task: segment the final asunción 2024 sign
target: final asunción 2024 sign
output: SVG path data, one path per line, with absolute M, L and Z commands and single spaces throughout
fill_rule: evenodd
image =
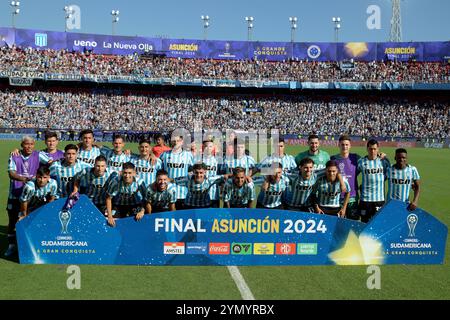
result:
M 334 265 L 407 264 L 442 264 L 444 260 L 447 232 L 447 227 L 430 214 L 420 209 L 408 211 L 404 203 L 392 200 L 384 206 L 371 222 L 367 224 L 325 215 L 279 210 L 249 209 L 210 209 L 188 210 L 147 215 L 140 221 L 129 218 L 118 220 L 114 228 L 108 226 L 104 217 L 86 196 L 82 196 L 69 212 L 61 211 L 66 199 L 61 199 L 42 207 L 17 224 L 17 232 L 20 262 L 26 264 L 105 264 L 136 265 Z

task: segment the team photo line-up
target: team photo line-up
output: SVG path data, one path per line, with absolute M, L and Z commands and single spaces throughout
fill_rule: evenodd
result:
M 23 136 L 20 149 L 13 150 L 9 159 L 8 170 L 10 181 L 7 209 L 9 218 L 8 231 L 8 248 L 4 255 L 9 256 L 17 251 L 15 224 L 40 207 L 59 198 L 67 197 L 76 199 L 80 193 L 85 194 L 106 217 L 108 225 L 115 227 L 115 219 L 133 215 L 138 222 L 146 214 L 187 209 L 219 208 L 221 199 L 225 208 L 258 208 L 291 210 L 330 215 L 356 220 L 367 223 L 384 204 L 386 200 L 395 199 L 408 203 L 408 209 L 413 211 L 417 208 L 420 191 L 420 177 L 416 168 L 408 164 L 407 150 L 400 148 L 395 151 L 395 164 L 391 165 L 385 154 L 380 152 L 379 143 L 373 139 L 367 141 L 367 155 L 363 156 L 351 152 L 351 138 L 343 134 L 339 139 L 340 153 L 330 157 L 326 151 L 319 149 L 320 144 L 318 135 L 312 134 L 308 137 L 309 149 L 294 157 L 285 153 L 285 142 L 281 137 L 277 144 L 278 151 L 267 156 L 257 163 L 246 149 L 245 140 L 231 136 L 223 146 L 210 139 L 203 141 L 201 151 L 193 146 L 187 151 L 182 136 L 172 136 L 171 147 L 166 146 L 162 135 L 155 136 L 156 146 L 148 140 L 139 141 L 139 154 L 134 154 L 125 148 L 124 139 L 120 134 L 113 137 L 112 149 L 95 143 L 93 130 L 83 130 L 80 134 L 80 144 L 67 144 L 63 151 L 58 149 L 58 135 L 54 132 L 45 132 L 46 149 L 36 152 L 34 137 Z M 256 196 L 255 185 L 260 185 L 260 192 Z M 361 173 L 362 182 L 359 187 L 357 177 Z M 415 192 L 410 201 L 410 188 Z M 385 184 L 387 180 L 387 193 L 385 198 Z

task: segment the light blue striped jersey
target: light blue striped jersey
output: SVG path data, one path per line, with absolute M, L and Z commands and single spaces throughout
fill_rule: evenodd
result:
M 122 167 L 124 163 L 129 162 L 131 157 L 127 155 L 122 151 L 120 154 L 116 154 L 113 149 L 110 149 L 106 147 L 102 147 L 101 149 L 101 153 L 106 157 L 107 161 L 107 165 L 110 171 L 112 172 L 116 172 L 118 173 L 122 171 Z
M 85 150 L 80 147 L 77 157 L 78 160 L 83 162 L 87 164 L 91 167 L 93 167 L 97 156 L 101 155 L 101 152 L 99 148 L 94 146 L 90 149 L 92 150 Z
M 289 175 L 290 183 L 290 187 L 288 199 L 288 206 L 295 207 L 308 206 L 312 205 L 311 199 L 311 195 L 313 190 L 314 185 L 318 179 L 324 176 L 326 170 L 315 170 L 311 175 L 309 179 L 305 179 L 302 175 Z
M 102 176 L 95 176 L 93 168 L 87 168 L 82 171 L 76 175 L 76 178 L 79 182 L 79 187 L 80 193 L 87 195 L 95 205 L 104 205 L 106 202 L 106 191 L 110 182 L 113 178 L 117 176 L 117 172 L 111 172 L 108 168 Z
M 134 164 L 136 169 L 137 177 L 143 180 L 147 187 L 156 181 L 156 175 L 158 170 L 162 169 L 162 162 L 158 157 L 156 160 L 155 165 L 152 165 L 151 159 L 148 160 L 140 157 L 141 156 L 132 156 L 130 161 Z
M 265 191 L 261 189 L 257 199 L 258 204 L 263 206 L 267 208 L 272 208 L 277 207 L 285 203 L 286 204 L 289 185 L 289 179 L 282 175 L 280 181 L 274 184 L 269 184 L 268 190 Z M 262 177 L 258 177 L 254 179 L 254 184 L 259 184 L 261 178 L 266 178 Z
M 163 169 L 168 172 L 169 178 L 173 179 L 183 177 L 187 177 L 190 169 L 193 164 L 194 160 L 191 152 L 185 151 L 178 152 L 174 153 L 172 150 L 163 153 L 160 158 L 162 162 Z M 177 195 L 177 199 L 185 199 L 187 194 L 187 187 L 179 185 L 176 186 Z
M 64 160 L 61 161 L 53 162 L 50 168 L 50 174 L 57 182 L 58 186 L 58 190 L 60 197 L 67 197 L 73 190 L 73 185 L 74 181 L 73 180 L 76 175 L 77 174 L 85 169 L 90 167 L 89 165 L 83 162 L 77 160 L 74 165 L 68 166 Z
M 387 174 L 388 185 L 388 189 L 387 200 L 396 199 L 405 202 L 409 202 L 409 195 L 411 187 L 414 181 L 420 180 L 420 176 L 416 167 L 408 165 L 403 169 L 397 169 L 395 165 L 389 167 Z
M 368 202 L 377 202 L 384 201 L 384 193 L 385 177 L 388 169 L 390 165 L 389 160 L 385 158 L 381 160 L 378 156 L 375 160 L 369 160 L 367 156 L 359 159 L 358 162 L 358 172 L 360 172 L 362 176 L 361 191 L 361 201 Z
M 17 170 L 17 165 L 12 156 L 11 155 L 8 161 L 8 172 L 11 171 L 15 171 L 22 176 L 30 176 L 30 178 L 33 174 L 32 173 L 28 173 L 28 171 L 26 167 L 27 161 L 28 160 L 30 159 L 31 155 L 30 155 L 26 157 L 21 154 L 23 153 L 20 153 L 20 158 L 21 156 L 24 161 L 24 165 L 23 172 L 21 175 Z M 8 199 L 18 199 L 20 198 L 20 194 L 16 195 L 13 193 L 14 182 L 15 180 L 10 179 L 10 183 Z M 42 164 L 48 164 L 48 163 L 51 159 L 45 152 L 41 151 L 39 153 L 39 163 Z
M 147 188 L 146 201 L 149 202 L 152 207 L 152 212 L 156 209 L 161 210 L 168 210 L 171 203 L 176 203 L 177 199 L 176 194 L 176 188 L 174 184 L 168 183 L 167 188 L 162 191 L 158 191 L 157 187 L 155 183 L 154 183 Z
M 194 177 L 195 176 L 187 177 L 181 177 L 174 180 L 177 185 L 182 185 L 187 186 L 188 191 L 185 200 L 185 204 L 189 206 L 198 207 L 207 207 L 211 205 L 211 200 L 209 194 L 209 190 L 213 185 L 224 181 L 223 176 L 218 175 L 211 177 L 206 177 L 202 183 L 196 183 Z
M 244 183 L 243 187 L 238 187 L 234 184 L 232 179 L 228 179 L 224 186 L 223 197 L 223 202 L 229 202 L 231 206 L 236 207 L 247 206 L 249 201 L 254 201 L 256 197 L 254 183 Z
M 147 191 L 144 181 L 136 177 L 134 178 L 132 183 L 128 185 L 123 181 L 122 176 L 115 176 L 110 182 L 107 189 L 106 194 L 113 198 L 113 205 L 125 205 L 129 206 L 140 205 L 144 206 L 145 199 Z
M 57 182 L 53 179 L 50 178 L 47 184 L 43 187 L 38 187 L 37 183 L 35 179 L 26 183 L 23 190 L 22 194 L 20 198 L 20 202 L 27 202 L 29 211 L 31 211 L 47 203 L 49 197 L 53 197 L 58 200 L 58 189 Z
M 213 177 L 217 175 L 218 173 L 218 167 L 219 165 L 217 160 L 216 157 L 212 156 L 206 157 L 208 156 L 201 156 L 195 158 L 195 163 L 204 163 L 206 166 L 206 177 Z M 219 200 L 220 198 L 220 194 L 218 186 L 216 184 L 212 185 L 209 192 L 211 201 L 212 200 Z
M 249 171 L 255 167 L 256 163 L 253 157 L 245 155 L 238 159 L 228 157 L 224 159 L 224 163 L 223 164 L 225 173 L 230 174 L 232 174 L 232 169 L 236 168 L 237 167 L 241 167 L 245 169 L 245 175 L 249 175 Z
M 341 192 L 341 187 L 339 179 L 337 179 L 333 182 L 329 182 L 325 176 L 323 176 L 317 180 L 313 188 L 313 193 L 316 197 L 316 201 L 320 206 L 333 207 L 341 207 L 340 199 L 342 191 Z M 343 181 L 345 185 L 348 192 L 351 192 L 350 186 L 347 179 L 343 176 Z
M 262 171 L 261 174 L 266 174 L 264 175 L 270 174 L 272 173 L 265 173 L 263 169 L 267 169 L 271 167 L 272 163 L 276 162 L 281 163 L 283 172 L 284 175 L 288 173 L 293 173 L 298 172 L 296 163 L 294 157 L 290 155 L 285 154 L 283 157 L 281 157 L 274 155 L 268 156 L 266 157 L 259 163 L 256 166 L 258 170 Z

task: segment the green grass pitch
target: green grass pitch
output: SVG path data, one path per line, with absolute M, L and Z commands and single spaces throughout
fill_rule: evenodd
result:
M 67 278 L 66 265 L 21 265 L 15 260 L 8 260 L 3 257 L 3 253 L 7 246 L 6 229 L 7 221 L 6 204 L 9 182 L 7 175 L 7 162 L 10 150 L 19 146 L 19 141 L 0 141 L 1 152 L 0 201 L 2 208 L 0 216 L 0 299 L 196 299 L 242 299 L 240 294 L 226 267 L 116 266 L 81 265 L 81 290 L 68 290 L 66 284 Z M 441 265 L 420 266 L 412 265 L 399 265 L 381 266 L 381 290 L 368 290 L 366 284 L 368 276 L 366 267 L 356 266 L 303 266 L 271 267 L 240 267 L 239 269 L 256 299 L 434 299 L 450 299 L 450 283 L 449 252 L 447 244 L 445 264 Z M 419 206 L 435 216 L 448 226 L 450 222 L 450 191 L 448 183 L 450 183 L 450 150 L 418 149 L 409 149 L 409 161 L 418 168 L 422 182 L 422 193 Z M 287 152 L 294 155 L 307 148 L 288 146 Z M 394 156 L 394 148 L 382 148 L 388 155 L 391 160 Z M 338 153 L 337 148 L 323 148 L 331 154 Z M 353 148 L 352 152 L 365 153 L 364 148 Z M 39 142 L 36 147 L 42 148 L 43 144 Z

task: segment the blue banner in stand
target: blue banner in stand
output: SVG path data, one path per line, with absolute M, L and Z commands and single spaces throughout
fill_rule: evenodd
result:
M 66 199 L 61 199 L 41 207 L 17 224 L 17 232 L 20 262 L 25 264 L 93 264 L 145 265 L 343 265 L 398 264 L 443 264 L 448 228 L 431 215 L 420 209 L 410 212 L 404 203 L 393 201 L 384 206 L 371 222 L 367 224 L 325 215 L 279 210 L 249 209 L 204 209 L 146 215 L 140 222 L 131 217 L 117 220 L 115 228 L 107 226 L 105 218 L 85 195 L 68 211 L 62 210 Z

